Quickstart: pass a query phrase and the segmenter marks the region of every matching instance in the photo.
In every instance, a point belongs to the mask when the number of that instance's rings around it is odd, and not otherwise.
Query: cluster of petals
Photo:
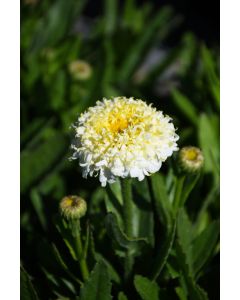
[[[178,150],[177,141],[179,137],[176,133],[174,126],[169,116],[164,116],[162,111],[158,111],[150,105],[143,101],[124,97],[118,97],[108,100],[107,98],[97,102],[95,106],[88,108],[88,110],[80,115],[77,122],[73,125],[75,132],[75,138],[71,146],[74,151],[71,159],[78,159],[82,170],[83,177],[92,176],[98,176],[102,186],[106,186],[107,182],[111,183],[115,182],[117,177],[125,178],[128,177],[136,178],[140,181],[151,174],[157,172],[161,167],[162,163],[176,151]]]

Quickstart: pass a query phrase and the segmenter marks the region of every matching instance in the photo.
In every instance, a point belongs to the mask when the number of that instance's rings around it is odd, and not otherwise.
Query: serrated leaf
[[[134,285],[137,291],[143,300],[158,300],[159,288],[159,287],[156,282],[152,281],[145,277],[138,275],[137,274],[134,278]]]
[[[193,241],[192,251],[193,255],[192,260],[193,258],[193,271],[195,275],[199,272],[203,265],[204,265],[211,255],[216,245],[219,235],[219,221],[214,221]]]
[[[209,298],[208,297],[205,291],[195,282],[191,271],[188,262],[187,264],[187,259],[186,254],[183,250],[181,245],[177,242],[176,246],[178,263],[182,273],[182,276],[180,277],[180,281],[185,294],[187,295],[187,299],[194,300],[206,300]]]
[[[21,265],[20,272],[20,294],[21,300],[37,300],[39,299],[33,285],[29,276],[22,266]]]
[[[177,250],[176,256],[179,267],[182,274],[183,275],[179,277],[182,281],[182,286],[184,290],[187,295],[187,299],[196,300],[204,300],[208,299],[207,295],[203,289],[198,286],[194,279],[193,274],[193,265],[192,242],[192,226],[188,218],[186,211],[182,207],[179,211],[177,223],[177,237],[178,237],[176,245],[176,252]]]
[[[142,238],[129,238],[121,229],[118,224],[116,216],[112,213],[108,213],[105,220],[106,224],[107,231],[109,235],[117,244],[120,248],[124,249],[128,249],[130,254],[134,254],[135,255],[139,254],[139,250],[145,245],[147,244],[147,243],[146,239]]]
[[[107,266],[109,275],[111,280],[112,281],[117,282],[115,283],[119,284],[121,283],[121,279],[119,275],[115,269],[110,262],[99,253],[95,253],[95,257],[96,261],[102,261]]]
[[[193,103],[184,95],[179,91],[175,89],[173,89],[172,93],[172,97],[175,104],[182,113],[193,125],[197,125],[198,121],[198,116],[197,111]]]
[[[191,244],[192,240],[192,225],[184,208],[181,208],[179,211],[177,221],[177,235],[179,243],[186,257],[186,262],[188,266],[190,274],[192,274],[192,248]]]
[[[112,299],[111,294],[111,284],[110,279],[106,265],[103,262],[99,261],[95,266],[88,280],[81,289],[80,294],[80,299],[83,300],[110,300]]]

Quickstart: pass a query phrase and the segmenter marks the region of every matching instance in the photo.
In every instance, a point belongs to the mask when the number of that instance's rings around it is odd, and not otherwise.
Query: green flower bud
[[[81,60],[77,60],[71,62],[68,67],[70,73],[75,80],[80,80],[80,81],[89,79],[92,73],[92,69],[90,65],[86,62]]]
[[[189,147],[184,147],[180,150],[179,155],[179,160],[181,168],[188,173],[192,173],[200,171],[201,167],[202,168],[204,161],[203,153],[202,152],[199,148],[191,146],[187,146]]]
[[[87,205],[85,200],[80,197],[76,196],[67,196],[63,198],[60,203],[60,211],[61,213],[66,219],[71,220],[78,219],[82,217],[86,214],[87,209]]]

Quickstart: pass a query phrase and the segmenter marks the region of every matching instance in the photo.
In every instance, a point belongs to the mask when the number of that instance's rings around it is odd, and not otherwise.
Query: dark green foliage
[[[138,275],[136,275],[134,279],[134,284],[137,291],[143,300],[158,300],[159,286],[154,281],[150,281],[150,280],[142,276]]]
[[[81,300],[110,300],[112,299],[111,294],[111,286],[110,279],[109,277],[107,268],[104,263],[100,261],[96,265],[92,272],[88,281],[86,282],[81,290],[80,297]]]
[[[21,300],[37,300],[39,299],[35,290],[32,283],[30,278],[26,271],[24,270],[22,266],[21,265],[20,276],[21,292],[20,294]]]
[[[51,1],[21,1],[21,213],[21,260],[26,270],[21,267],[21,299],[62,299],[99,300],[111,299],[126,300],[141,299],[146,300],[169,299],[216,300],[212,296],[218,288],[219,226],[219,58],[218,45],[207,45],[191,32],[180,33],[183,19],[169,6],[156,9],[154,2],[148,1],[139,6],[135,0],[105,0],[95,4],[101,8],[93,19],[90,1],[59,0]],[[68,161],[73,133],[70,127],[84,110],[102,98],[121,95],[142,99],[172,117],[179,136],[179,148],[190,145],[199,147],[204,153],[204,166],[199,174],[187,175],[182,173],[179,167],[177,153],[164,162],[160,171],[141,182],[132,179],[132,194],[133,226],[131,234],[127,234],[124,220],[122,186],[119,180],[103,189],[96,178],[82,179],[77,161]],[[71,225],[59,215],[59,202],[65,195],[79,195],[87,201],[88,210],[77,229],[82,245],[82,253],[76,246]],[[88,63],[93,71],[87,80],[78,80],[71,75],[69,64],[77,59]],[[81,258],[85,260],[90,276],[84,281],[80,265]],[[126,264],[129,268],[126,276]]]
[[[40,179],[53,169],[66,152],[67,143],[65,137],[59,134],[55,134],[46,140],[40,140],[38,145],[32,149],[27,149],[22,152],[21,157],[21,192],[24,192],[34,184],[38,183]]]

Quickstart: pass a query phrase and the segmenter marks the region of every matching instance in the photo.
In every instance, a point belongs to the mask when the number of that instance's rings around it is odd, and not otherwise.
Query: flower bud
[[[73,78],[77,80],[85,80],[89,79],[92,73],[92,69],[90,65],[86,62],[81,60],[77,60],[71,62],[68,67],[69,69],[69,71]]]
[[[184,147],[180,150],[179,154],[179,158],[180,164],[182,169],[187,172],[190,173],[199,172],[202,167],[204,162],[204,158],[202,152],[199,148],[191,146],[187,146],[189,147]]]
[[[86,214],[87,209],[87,205],[85,200],[80,197],[76,196],[67,196],[63,198],[60,203],[60,211],[63,216],[67,219],[69,220],[72,219],[78,219],[82,217]]]

